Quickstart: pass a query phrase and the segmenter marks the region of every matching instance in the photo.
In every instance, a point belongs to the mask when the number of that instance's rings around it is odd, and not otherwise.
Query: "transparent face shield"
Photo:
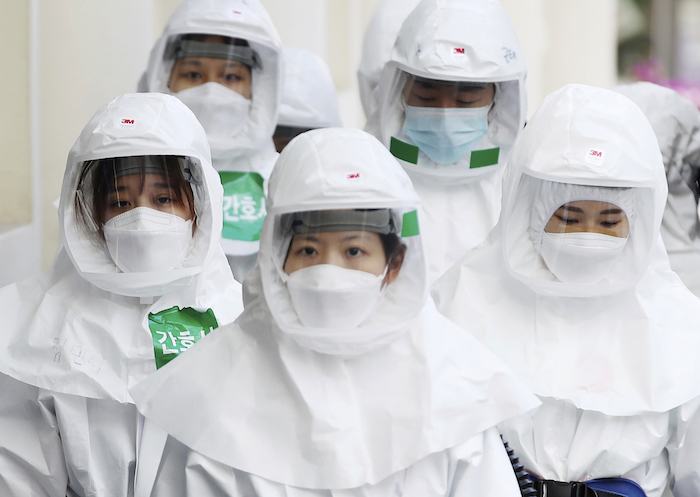
[[[616,288],[634,284],[646,269],[653,244],[654,200],[652,189],[593,186],[546,181],[524,175],[514,198],[514,205],[504,216],[504,250],[511,269],[522,279],[542,282],[554,289],[558,285],[571,288],[583,287]]]
[[[133,156],[91,160],[81,165],[74,205],[75,225],[85,238],[98,248],[106,248],[115,265],[123,272],[147,272],[182,268],[191,250],[198,217],[196,196],[202,198],[201,183],[195,180],[195,165],[189,158],[172,156]]]

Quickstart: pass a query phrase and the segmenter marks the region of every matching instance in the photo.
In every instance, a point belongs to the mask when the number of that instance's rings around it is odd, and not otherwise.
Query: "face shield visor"
[[[414,75],[402,70],[397,70],[391,93],[396,100],[396,123],[392,125],[389,116],[385,114],[383,127],[395,128],[390,139],[390,150],[398,158],[405,162],[404,168],[454,179],[481,175],[490,171],[500,163],[510,149],[520,128],[522,120],[520,80],[497,82],[441,80]]]
[[[513,199],[513,205],[503,217],[504,254],[511,273],[540,293],[553,295],[590,296],[611,294],[636,284],[646,270],[654,242],[654,192],[652,188],[595,186],[554,182],[523,175]]]
[[[138,273],[164,272],[200,265],[205,254],[195,248],[206,244],[198,243],[211,229],[209,220],[199,229],[199,221],[207,196],[202,182],[198,164],[188,157],[150,155],[89,160],[80,164],[73,206],[73,236],[67,241],[84,253],[75,259],[84,263],[86,271],[109,272]]]
[[[272,313],[280,328],[303,346],[322,353],[345,355],[358,355],[388,343],[407,330],[407,325],[417,314],[424,304],[426,286],[425,265],[418,227],[417,211],[413,209],[379,208],[302,211],[270,215],[266,218],[261,241],[261,267],[266,298]],[[271,247],[269,254],[263,247]]]

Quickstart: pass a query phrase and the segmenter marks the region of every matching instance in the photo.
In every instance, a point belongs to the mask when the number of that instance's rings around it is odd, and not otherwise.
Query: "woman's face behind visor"
[[[408,77],[404,87],[404,98],[406,105],[420,107],[453,108],[471,108],[488,106],[494,101],[495,87],[493,83],[483,84],[444,82],[422,78]]]
[[[303,268],[319,264],[330,264],[349,269],[364,271],[378,276],[382,274],[386,266],[386,258],[381,240],[377,233],[362,231],[331,231],[294,235],[284,266],[284,271],[288,274]]]
[[[591,200],[583,200],[565,203],[556,210],[545,226],[545,231],[549,233],[566,233],[587,232],[596,233],[623,238],[627,237],[629,233],[629,224],[627,216],[621,208],[611,203]]]
[[[202,85],[209,82],[216,82],[238,93],[247,99],[251,98],[252,77],[250,67],[240,61],[209,57],[185,57],[176,60],[172,68],[168,85],[170,90],[175,93],[190,88]],[[225,44],[224,38],[220,36],[205,36],[201,41],[208,43]]]

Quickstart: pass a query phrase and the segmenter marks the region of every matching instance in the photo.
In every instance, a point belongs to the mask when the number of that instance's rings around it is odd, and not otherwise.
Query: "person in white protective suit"
[[[669,483],[677,497],[700,495],[698,447],[684,438],[690,422],[698,417],[700,402],[700,334],[696,331],[700,313],[700,301],[687,290],[671,269],[659,235],[667,191],[662,158],[652,129],[639,107],[617,92],[581,85],[568,85],[547,97],[516,142],[504,181],[503,207],[499,223],[487,240],[468,254],[435,283],[432,292],[439,310],[458,324],[463,325],[509,365],[544,402],[533,414],[499,423],[500,430],[528,471],[540,478],[549,495],[588,495],[581,481],[599,491],[617,491],[612,495],[660,497]],[[683,490],[674,484],[685,481]]]
[[[383,68],[390,59],[393,46],[399,31],[403,23],[420,0],[379,0],[364,35],[361,58],[357,73],[359,88],[359,93],[365,116],[369,118],[373,111],[373,102],[372,93],[378,85]]]
[[[312,129],[332,127],[343,127],[339,112],[337,93],[328,66],[325,61],[315,54],[306,50],[294,48],[284,48],[283,52],[285,63],[284,87],[279,115],[273,139],[277,151],[281,152],[286,145],[297,135]]]
[[[59,215],[62,248],[53,266],[44,274],[0,289],[0,310],[5,318],[0,339],[0,372],[37,389],[33,404],[27,410],[8,407],[7,412],[26,417],[41,433],[48,424],[61,440],[69,496],[132,496],[141,420],[128,392],[130,388],[182,353],[218,326],[230,323],[243,311],[241,287],[233,278],[220,245],[222,187],[211,165],[206,135],[192,112],[175,97],[156,93],[124,94],[101,108],[86,125],[69,154],[62,188]],[[45,470],[55,439],[42,437],[44,449],[30,458],[12,450],[15,434],[6,432],[18,421],[9,414],[0,423],[0,468],[19,459],[26,460],[25,468],[37,470],[42,478],[2,470],[3,482],[10,486],[2,495],[29,495],[24,489],[29,479],[44,490],[62,480],[60,469]],[[31,495],[66,495],[66,485],[56,493],[37,491]],[[3,392],[1,404],[14,401]]]
[[[276,124],[282,90],[283,70],[281,41],[268,14],[258,0],[186,0],[174,13],[152,50],[142,88],[151,91],[174,94],[193,111],[207,132],[214,168],[219,172],[224,189],[222,245],[236,279],[241,282],[256,262],[260,231],[266,211],[266,183],[277,156],[272,139]]]
[[[629,85],[622,85],[613,89],[631,99],[641,108],[653,127],[659,142],[666,170],[669,193],[661,226],[661,233],[673,271],[677,273],[683,282],[695,295],[700,296],[700,216],[698,212],[700,169],[700,110],[694,104],[674,90],[646,82],[640,82]]]
[[[380,83],[373,95],[378,106],[368,121],[366,129],[380,139],[391,151],[411,177],[426,214],[425,236],[430,282],[434,281],[467,251],[484,240],[497,221],[500,207],[501,185],[506,158],[517,135],[524,125],[526,101],[524,80],[526,68],[515,30],[503,7],[495,0],[466,0],[459,2],[423,0],[404,22],[395,44],[390,61],[385,66]]]
[[[538,402],[491,353],[437,312],[427,292],[418,200],[407,176],[378,140],[359,130],[333,128],[309,131],[295,138],[281,154],[270,180],[270,203],[261,238],[260,262],[245,282],[246,309],[236,323],[197,345],[192,350],[131,391],[148,426],[159,426],[171,436],[159,438],[160,444],[142,444],[142,459],[151,465],[138,470],[150,479],[137,481],[137,496],[171,496],[204,494],[262,496],[307,495],[423,495],[520,495],[517,480],[494,424],[534,408]],[[201,378],[217,378],[203,391]]]

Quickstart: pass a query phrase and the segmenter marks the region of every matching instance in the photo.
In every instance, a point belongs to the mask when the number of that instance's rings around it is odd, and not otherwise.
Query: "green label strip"
[[[477,168],[494,165],[498,163],[500,148],[491,148],[493,149],[477,150],[471,152],[470,169]]]
[[[402,229],[401,236],[406,237],[415,236],[419,234],[419,227],[418,220],[417,211],[410,211],[403,215]]]
[[[252,242],[260,240],[260,233],[266,212],[266,200],[263,187],[264,180],[259,173],[248,173],[223,171],[219,172],[224,189],[223,210],[223,225],[222,236],[227,239]]]
[[[390,141],[390,152],[399,159],[410,163],[417,164],[418,160],[419,148],[416,146],[402,141],[394,137],[392,137]]]
[[[148,321],[153,340],[156,364],[157,370],[185,351],[210,332],[218,327],[218,323],[212,310],[208,308],[207,312],[199,312],[189,307],[182,309],[176,306],[159,312],[155,314],[149,313]]]

